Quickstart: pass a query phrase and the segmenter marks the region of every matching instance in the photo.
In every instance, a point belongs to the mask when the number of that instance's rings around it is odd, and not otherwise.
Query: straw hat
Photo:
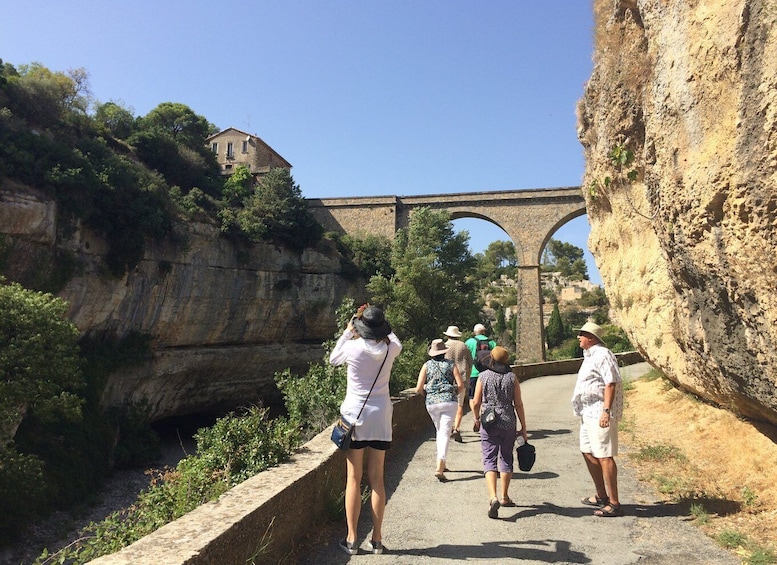
[[[452,338],[458,338],[462,336],[462,334],[458,327],[459,326],[449,326],[444,333],[444,335],[445,335]]]
[[[439,355],[443,355],[449,351],[449,348],[445,347],[442,339],[434,339],[431,343],[428,353],[430,357],[435,357]]]
[[[577,330],[578,335],[581,333],[586,333],[594,336],[598,341],[604,345],[606,345],[603,338],[604,331],[602,327],[592,322],[586,322],[582,327]]]

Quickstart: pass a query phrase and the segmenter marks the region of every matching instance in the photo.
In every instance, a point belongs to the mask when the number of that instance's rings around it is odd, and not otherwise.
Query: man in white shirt
[[[578,339],[584,358],[580,368],[572,399],[574,414],[580,418],[580,448],[596,489],[596,495],[582,498],[581,503],[599,507],[593,514],[600,517],[615,517],[624,515],[618,498],[617,467],[614,459],[618,450],[618,424],[623,412],[623,387],[615,356],[606,346],[602,338],[604,330],[595,323],[587,322],[578,332]]]

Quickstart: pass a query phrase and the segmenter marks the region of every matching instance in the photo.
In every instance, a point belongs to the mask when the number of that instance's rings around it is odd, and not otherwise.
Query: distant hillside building
[[[238,166],[245,165],[255,177],[268,173],[272,168],[284,168],[290,170],[293,166],[258,136],[249,134],[235,128],[229,128],[208,137],[206,141],[217,158],[223,175],[231,175]]]

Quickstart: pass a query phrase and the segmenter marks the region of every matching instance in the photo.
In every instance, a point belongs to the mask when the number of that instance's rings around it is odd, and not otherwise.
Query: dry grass
[[[662,378],[638,380],[626,394],[628,405],[621,435],[626,455],[637,470],[639,478],[653,483],[665,499],[687,507],[698,526],[722,545],[738,553],[746,563],[774,563],[777,537],[777,428],[745,421],[729,412],[703,402],[691,395],[679,391]]]

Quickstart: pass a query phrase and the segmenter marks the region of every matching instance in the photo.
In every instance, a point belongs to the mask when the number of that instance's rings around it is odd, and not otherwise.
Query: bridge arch
[[[352,235],[379,234],[393,239],[396,231],[407,226],[413,210],[420,207],[428,207],[435,210],[447,210],[453,219],[476,218],[493,223],[505,231],[515,245],[518,266],[516,280],[518,307],[516,323],[516,357],[518,362],[533,362],[545,360],[545,348],[540,277],[541,254],[552,234],[566,222],[585,213],[585,203],[580,187],[407,196],[355,197],[320,199],[308,199],[309,209],[326,230]]]

